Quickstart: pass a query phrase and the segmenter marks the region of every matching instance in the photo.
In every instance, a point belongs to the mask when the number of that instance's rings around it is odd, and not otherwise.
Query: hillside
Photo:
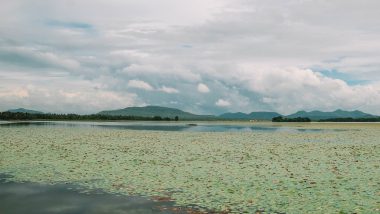
[[[178,116],[180,120],[183,119],[191,120],[192,119],[216,119],[216,117],[212,115],[198,115],[183,111],[178,109],[165,107],[155,106],[147,106],[143,107],[129,107],[122,109],[114,110],[102,111],[97,114],[103,115],[120,116],[131,116],[152,117],[157,116],[173,118],[177,116]]]
[[[219,118],[225,119],[229,119],[234,120],[234,119],[239,120],[272,120],[272,118],[276,117],[281,116],[281,115],[275,112],[251,112],[250,114],[246,114],[241,112],[236,112],[238,113],[225,113],[219,116]]]
[[[355,111],[351,111],[338,110],[331,112],[313,111],[309,112],[303,111],[299,111],[293,114],[287,116],[287,118],[291,118],[304,117],[310,118],[312,120],[321,120],[335,118],[371,118],[376,117],[376,116],[369,114],[357,110]]]
[[[282,116],[282,115],[276,112],[253,112],[249,114],[249,117],[256,120],[270,120],[275,117]]]
[[[229,119],[234,120],[232,119],[243,120],[249,120],[248,114],[247,114],[240,112],[233,113],[227,112],[229,113],[225,113],[218,116],[220,118],[225,119]]]
[[[21,108],[17,108],[19,109],[12,109],[6,111],[8,112],[17,113],[21,113],[36,114],[45,114],[42,112],[33,110]]]

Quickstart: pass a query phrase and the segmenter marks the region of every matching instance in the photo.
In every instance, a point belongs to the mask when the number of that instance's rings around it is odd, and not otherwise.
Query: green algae
[[[135,195],[167,197],[173,200],[180,206],[196,206],[211,210],[252,213],[257,210],[264,210],[268,212],[303,213],[378,213],[380,206],[380,127],[356,124],[343,126],[349,130],[342,132],[312,133],[204,133],[110,130],[83,128],[31,127],[0,127],[0,173],[8,173],[14,176],[12,180],[48,183],[69,183],[78,184],[89,189],[102,189],[108,192],[129,195]],[[312,128],[337,128],[334,124],[311,124]],[[306,125],[299,125],[302,129]]]

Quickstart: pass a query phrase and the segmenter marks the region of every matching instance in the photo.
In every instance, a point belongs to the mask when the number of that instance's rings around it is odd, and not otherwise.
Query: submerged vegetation
[[[101,120],[125,120],[148,121],[169,121],[173,120],[178,121],[179,119],[177,115],[173,118],[157,116],[150,117],[134,116],[125,116],[109,115],[93,114],[89,115],[67,114],[33,114],[21,112],[0,112],[0,120],[75,120],[80,121],[82,120],[87,121],[92,120],[90,121]]]

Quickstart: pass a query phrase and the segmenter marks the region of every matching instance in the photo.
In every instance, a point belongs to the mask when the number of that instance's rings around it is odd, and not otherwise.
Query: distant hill
[[[275,117],[282,116],[282,115],[276,112],[253,112],[249,114],[249,118],[250,116],[252,119],[259,120],[270,120]]]
[[[114,110],[102,111],[97,114],[103,115],[120,116],[131,116],[152,117],[157,116],[173,118],[176,116],[178,116],[180,120],[183,119],[189,120],[193,119],[198,120],[205,119],[203,120],[216,119],[216,117],[212,115],[198,115],[183,111],[178,109],[165,107],[155,106],[146,106],[144,107],[129,107],[122,109]]]
[[[13,109],[7,110],[7,112],[18,113],[22,113],[37,114],[45,114],[42,112],[33,110],[21,108],[17,108],[19,109]]]
[[[338,110],[332,112],[314,111],[309,112],[305,111],[299,111],[291,115],[285,116],[275,112],[252,112],[248,114],[240,112],[232,113],[225,113],[218,116],[210,115],[199,115],[187,112],[174,108],[155,106],[146,106],[144,107],[129,107],[122,109],[102,111],[96,114],[98,115],[111,116],[124,116],[147,117],[154,118],[152,117],[159,116],[163,118],[167,117],[173,120],[177,115],[180,120],[216,120],[220,119],[227,120],[266,120],[270,121],[276,117],[282,116],[289,119],[296,118],[309,118],[314,121],[333,119],[339,121],[343,119],[347,120],[349,119],[355,121],[355,119],[359,119],[362,121],[366,121],[366,119],[371,119],[371,121],[375,118],[380,118],[379,116],[368,114],[357,110],[355,111],[346,111],[338,109]],[[22,108],[12,109],[6,111],[13,113],[46,114],[40,111],[33,110]]]
[[[309,112],[303,111],[299,111],[293,114],[287,116],[285,117],[289,118],[306,117],[311,119],[312,120],[321,120],[335,118],[370,118],[377,117],[377,116],[365,113],[357,110],[355,111],[348,111],[340,110],[341,109],[331,112],[313,111]]]
[[[240,112],[233,113],[227,112],[229,113],[226,113],[219,115],[219,118],[225,119],[229,119],[234,120],[232,119],[245,120],[249,120],[248,114]]]
[[[236,112],[238,113],[225,113],[219,116],[219,118],[225,119],[238,120],[273,120],[271,119],[275,117],[282,116],[278,113],[274,112],[251,112],[250,114],[246,114],[241,112]]]

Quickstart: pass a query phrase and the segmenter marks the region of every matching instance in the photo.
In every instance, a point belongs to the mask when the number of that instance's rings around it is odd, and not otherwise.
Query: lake
[[[173,202],[155,202],[147,198],[135,196],[125,196],[106,193],[100,190],[94,190],[83,193],[84,190],[75,185],[65,184],[48,185],[44,184],[25,182],[27,183],[7,182],[6,175],[0,175],[0,213],[9,214],[52,214],[78,214],[82,213],[95,214],[118,214],[122,213],[139,214],[170,214],[174,212],[166,210],[173,206]],[[186,213],[184,212],[176,212],[177,213]]]
[[[0,186],[0,212],[4,213],[25,213],[24,206],[33,209],[33,205],[41,207],[40,214],[46,210],[60,210],[59,200],[66,205],[69,213],[91,213],[94,209],[100,212],[105,207],[110,207],[107,211],[111,213],[126,209],[131,212],[160,213],[169,211],[154,208],[162,203],[169,208],[178,207],[204,211],[213,210],[221,212],[246,213],[264,212],[269,213],[379,213],[380,171],[380,124],[329,124],[323,123],[287,124],[227,122],[196,122],[167,123],[157,122],[31,122],[0,125],[0,173],[9,177],[3,177]],[[154,199],[165,199],[158,202],[152,202]],[[23,206],[16,206],[21,202],[25,202]]]
[[[22,122],[0,123],[0,126],[27,126],[31,127],[35,126],[56,127],[85,127],[109,129],[134,130],[164,131],[198,132],[310,132],[333,131],[345,131],[345,129],[334,129],[304,128],[299,128],[291,126],[284,126],[272,124],[268,126],[268,123],[260,123],[254,124],[246,122],[237,123],[199,122],[128,122],[94,122],[60,121],[24,121]]]

